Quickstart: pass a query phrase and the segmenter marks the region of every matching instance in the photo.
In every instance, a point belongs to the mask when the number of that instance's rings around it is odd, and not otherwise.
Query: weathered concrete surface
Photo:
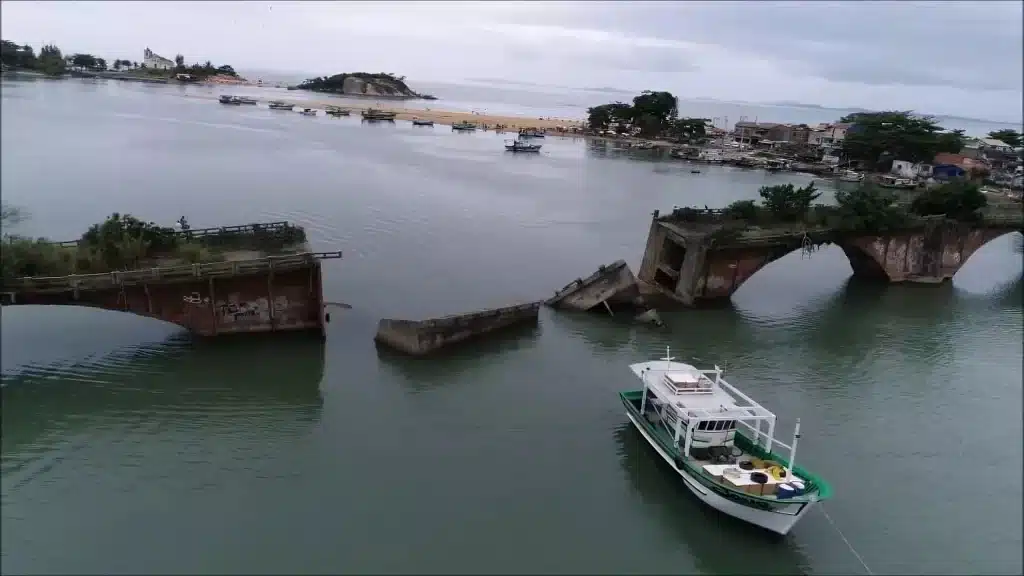
[[[738,238],[716,242],[713,229],[709,232],[704,222],[689,228],[685,222],[667,221],[654,216],[639,277],[645,288],[657,290],[687,306],[726,300],[746,281],[767,264],[794,251],[834,240],[844,251],[856,276],[889,282],[911,282],[938,283],[951,278],[974,252],[990,240],[1021,228],[1019,223],[986,222],[979,225],[953,222],[938,218],[927,221],[916,229],[884,236],[833,235],[830,230],[815,230],[808,233],[786,233]]]
[[[9,292],[4,295],[5,304],[68,305],[87,306],[128,312],[177,324],[200,336],[215,336],[224,334],[308,330],[324,331],[320,261],[311,255],[287,257],[279,269],[268,268],[263,262],[276,259],[264,259],[247,268],[248,262],[196,265],[194,274],[176,275],[162,269],[125,272],[106,275],[93,275],[56,279],[40,279],[38,284],[23,283],[16,292]],[[203,275],[204,266],[227,267],[224,274]]]
[[[501,329],[527,323],[537,323],[541,301],[530,303],[418,321],[413,321],[394,319],[382,319],[379,323],[375,341],[411,355],[425,355],[445,347]]]
[[[610,265],[604,266],[588,277],[575,280],[557,292],[555,296],[545,301],[546,305],[556,308],[586,311],[603,304],[611,306],[626,304],[638,304],[641,295],[636,278],[624,260],[618,260]]]
[[[951,279],[972,254],[988,242],[1013,230],[1012,229],[992,228],[975,228],[969,225],[952,222],[941,222],[918,233],[898,234],[887,236],[868,236],[850,239],[840,244],[850,261],[855,273],[861,276],[883,277],[890,282],[938,283]]]

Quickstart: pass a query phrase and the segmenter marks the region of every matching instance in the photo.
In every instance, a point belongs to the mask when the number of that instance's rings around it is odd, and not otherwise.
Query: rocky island
[[[337,74],[332,76],[309,79],[298,85],[288,88],[298,90],[307,90],[317,92],[337,94],[349,97],[366,97],[390,99],[422,99],[435,100],[434,96],[417,93],[407,86],[404,81],[405,77],[384,73],[371,73],[357,72]]]

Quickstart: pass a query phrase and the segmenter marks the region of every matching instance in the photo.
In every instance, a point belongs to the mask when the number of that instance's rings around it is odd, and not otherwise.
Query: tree
[[[228,65],[223,65],[216,68],[217,73],[232,76],[237,76],[237,75],[232,66]]]
[[[113,66],[114,70],[119,71],[121,67],[121,60],[117,58],[114,62]]]
[[[97,56],[96,61],[95,68],[99,70],[107,70],[107,63],[105,59]]]
[[[1024,134],[1021,133],[1012,129],[1001,129],[999,130],[988,133],[988,137],[994,139],[998,140],[1014,148],[1021,147],[1024,143]]]
[[[671,121],[675,120],[678,112],[678,102],[676,97],[669,92],[645,90],[633,99],[633,121],[641,129],[641,133],[647,136],[654,136],[659,134],[669,127]]]
[[[80,68],[86,68],[91,69],[96,67],[97,63],[95,56],[88,54],[75,54],[71,57],[71,61],[74,66]]]
[[[37,60],[33,50],[29,45],[20,46],[10,41],[4,40],[0,40],[0,61],[7,66],[18,68],[30,69],[35,68],[37,64]]]
[[[138,62],[133,61],[132,64],[132,68],[137,69],[139,68],[139,66]]]
[[[963,144],[963,131],[944,132],[932,117],[914,115],[908,111],[887,111],[885,112],[855,113],[842,118],[841,122],[854,124],[847,132],[843,141],[843,151],[848,159],[855,160],[872,167],[876,165],[883,154],[889,154],[893,160],[903,160],[911,162],[930,162],[938,152],[959,152]]]
[[[38,67],[42,72],[52,75],[59,75],[64,73],[66,66],[64,58],[59,48],[53,44],[43,45],[40,51],[38,59]]]
[[[960,181],[955,181],[924,191],[911,202],[911,211],[916,214],[924,216],[933,215],[944,215],[949,218],[962,221],[974,221],[980,219],[980,212],[987,204],[987,198],[979,189],[976,184]]]
[[[621,102],[617,102],[588,108],[588,124],[592,130],[606,130],[611,123],[616,122],[621,124],[630,123],[633,118],[633,110],[630,105]]]
[[[680,118],[671,122],[667,132],[678,141],[684,141],[697,144],[707,140],[707,127],[711,119],[701,118]]]
[[[184,56],[181,54],[177,54],[175,57],[175,62],[176,68],[184,68]]]
[[[775,216],[783,220],[797,220],[803,217],[809,209],[813,201],[820,197],[821,193],[817,191],[813,182],[805,187],[795,188],[793,184],[760,187],[759,194],[765,207]]]
[[[838,190],[835,195],[838,208],[839,221],[836,226],[842,230],[862,232],[882,232],[893,229],[898,229],[906,225],[907,214],[897,203],[894,195],[871,184],[863,184],[852,190]]]

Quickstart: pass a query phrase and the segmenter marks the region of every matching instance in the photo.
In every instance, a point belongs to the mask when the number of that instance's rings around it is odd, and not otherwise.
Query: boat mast
[[[796,422],[794,433],[794,437],[792,443],[790,453],[789,466],[787,471],[789,475],[792,475],[792,471],[795,466],[795,457],[798,441],[800,437],[800,419],[798,418]]]

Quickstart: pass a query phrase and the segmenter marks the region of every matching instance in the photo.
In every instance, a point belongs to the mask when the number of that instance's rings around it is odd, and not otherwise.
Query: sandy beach
[[[372,108],[388,112],[395,112],[397,120],[411,120],[415,119],[430,120],[438,124],[449,125],[461,122],[469,122],[491,126],[502,125],[508,130],[517,130],[523,128],[551,131],[569,131],[575,128],[582,129],[585,125],[583,121],[553,118],[539,118],[523,116],[496,115],[481,113],[447,111],[436,109],[413,110],[400,107],[389,106],[385,103],[368,101],[364,103],[342,103],[335,100],[290,100],[283,97],[280,101],[294,105],[298,110],[307,107],[323,110],[328,106],[337,106],[357,112]],[[265,104],[271,100],[260,98],[260,103]]]

